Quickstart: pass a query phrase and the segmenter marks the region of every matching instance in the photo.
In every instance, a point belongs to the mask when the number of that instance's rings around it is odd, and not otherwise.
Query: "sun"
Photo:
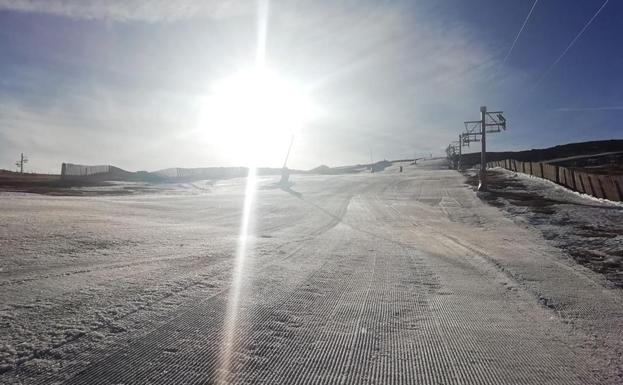
[[[203,111],[200,122],[206,141],[248,166],[274,166],[283,160],[290,138],[300,131],[310,117],[311,105],[309,98],[303,87],[293,82],[289,82],[266,70],[251,70],[240,72],[214,83],[203,104]]]

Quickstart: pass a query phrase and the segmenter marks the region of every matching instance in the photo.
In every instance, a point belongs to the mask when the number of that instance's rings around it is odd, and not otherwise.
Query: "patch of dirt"
[[[550,199],[528,189],[521,179],[509,176],[504,172],[497,170],[487,170],[489,192],[478,192],[478,197],[489,205],[499,208],[514,220],[524,219],[540,231],[543,237],[566,252],[578,263],[602,275],[616,287],[623,288],[623,221],[612,220],[608,221],[608,209],[599,206],[593,207]],[[473,173],[465,173],[466,183],[475,188],[478,186],[478,175]],[[593,223],[591,218],[605,218],[605,223]]]

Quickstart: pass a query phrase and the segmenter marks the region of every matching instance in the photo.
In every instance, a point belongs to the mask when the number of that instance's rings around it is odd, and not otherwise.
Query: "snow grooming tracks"
[[[588,384],[601,382],[593,377],[590,350],[582,348],[550,310],[542,306],[520,289],[510,290],[502,284],[499,271],[477,258],[481,253],[441,237],[447,231],[461,241],[464,224],[447,221],[438,205],[454,195],[446,184],[460,185],[460,179],[447,171],[423,170],[419,178],[396,176],[414,183],[393,183],[381,173],[369,176],[331,178],[342,184],[301,187],[306,202],[295,201],[307,207],[302,219],[263,241],[263,251],[247,261],[234,336],[228,349],[233,353],[226,373],[219,370],[229,294],[227,289],[186,306],[176,317],[119,349],[98,355],[80,372],[67,379],[65,384],[209,384],[221,379],[230,384],[486,384]],[[491,253],[490,240],[503,233],[493,227],[466,245],[478,244],[483,253]],[[419,185],[425,199],[413,203],[412,187]],[[469,202],[457,195],[459,205],[467,212]],[[282,196],[275,194],[273,204],[279,205]],[[59,383],[52,376],[45,383]],[[445,178],[429,178],[442,172]],[[349,187],[346,182],[366,188]],[[518,239],[532,241],[528,235]],[[315,187],[318,195],[308,192]]]
[[[192,383],[216,378],[215,372],[220,350],[221,328],[227,302],[227,292],[222,292],[189,311],[133,344],[90,366],[67,383],[72,384],[86,383],[103,384],[120,382],[127,383]],[[286,276],[275,267],[267,274],[270,278],[260,284],[268,282],[270,293],[260,292],[259,303],[267,298],[271,299],[270,304],[278,308],[295,285],[300,284],[304,274],[295,275],[300,265],[295,264],[285,268],[293,275]],[[248,310],[241,315],[240,325],[271,325],[271,320],[267,318],[276,313],[272,307],[259,305],[255,308],[251,299],[240,307]],[[239,325],[239,334],[234,342],[236,355],[232,361],[233,374],[238,373],[237,369],[240,364],[237,357],[243,346],[248,346],[248,338],[243,339],[247,330],[252,331],[252,327],[246,328]],[[302,266],[309,266],[312,271],[323,265],[317,258],[311,261],[303,261]],[[275,276],[282,278],[278,281]]]
[[[305,242],[314,238],[334,227],[341,219],[347,209],[351,196],[349,195],[335,200],[335,207],[331,207],[331,211],[337,211],[336,215],[331,214],[328,210],[324,210],[332,216],[327,218],[323,213],[317,217],[322,221],[314,221],[307,234],[308,234],[304,239],[297,241],[297,245],[293,250],[288,244],[294,241],[281,243],[278,247],[273,247],[272,254],[269,259],[269,263],[279,258],[283,262],[295,255],[301,249],[305,246]],[[53,346],[46,350],[37,349],[33,355],[28,357],[22,357],[18,366],[18,370],[25,363],[33,359],[44,359],[49,358],[61,360],[49,349],[58,349],[70,344],[74,347],[66,347],[73,352],[77,350],[73,343],[84,340],[83,336],[93,332],[98,332],[108,328],[109,324],[107,323],[100,327],[90,328],[83,333],[74,335],[60,343]],[[154,260],[149,259],[137,261],[130,263],[113,264],[110,266],[103,266],[104,269],[109,269],[122,268],[130,266],[139,266],[147,262],[152,263],[158,262],[162,260],[177,259],[179,257],[167,257]],[[69,364],[66,362],[57,361],[55,366],[62,368],[62,372],[66,372],[68,374],[56,373],[51,375],[50,379],[68,375],[74,372],[78,368],[76,364]],[[131,313],[124,314],[120,317],[115,317],[114,322],[120,321],[145,307],[141,307]],[[80,362],[92,360],[93,355],[81,355],[73,358],[78,358]],[[13,372],[17,379],[24,374],[17,370]],[[205,277],[190,285],[205,283]],[[143,331],[139,334],[149,333],[150,327]],[[9,283],[11,284],[24,282],[19,281]],[[166,300],[167,296],[157,301]],[[66,276],[63,274],[59,274],[58,277]],[[186,290],[189,287],[185,287],[180,290]],[[117,332],[114,332],[116,337],[118,337]],[[147,308],[153,304],[147,304]],[[41,279],[39,277],[32,279]],[[93,353],[97,356],[98,353]],[[77,271],[81,273],[84,271]]]
[[[588,376],[577,377],[578,372],[582,373],[580,357],[574,356],[542,317],[546,316],[536,304],[524,303],[500,290],[497,283],[487,281],[487,277],[479,272],[471,272],[434,256],[422,254],[415,249],[338,224],[302,250],[287,263],[273,265],[249,275],[245,299],[241,304],[229,373],[220,373],[227,383],[246,384],[462,384],[567,384],[590,383]],[[143,384],[212,383],[217,376],[223,318],[227,301],[227,291],[208,300],[135,343],[90,366],[66,383],[71,384]],[[370,212],[364,201],[356,200],[349,211],[350,220],[363,222]],[[525,316],[536,308],[534,316]]]

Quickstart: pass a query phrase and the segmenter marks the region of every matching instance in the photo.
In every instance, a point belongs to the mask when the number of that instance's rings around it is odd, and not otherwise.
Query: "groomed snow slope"
[[[24,194],[2,194],[0,201],[0,324],[2,383],[132,384],[227,383],[258,384],[357,383],[416,384],[615,384],[621,381],[621,336],[623,303],[620,290],[607,287],[602,277],[584,268],[544,240],[538,231],[515,223],[496,208],[481,202],[456,171],[444,170],[442,162],[424,162],[399,173],[394,166],[381,173],[340,176],[295,176],[289,192],[275,187],[271,179],[261,179],[255,200],[250,251],[243,266],[235,320],[225,319],[233,294],[231,283],[244,194],[244,180],[236,179],[205,186],[204,190],[181,185],[178,192],[128,196],[82,197],[53,197]]]

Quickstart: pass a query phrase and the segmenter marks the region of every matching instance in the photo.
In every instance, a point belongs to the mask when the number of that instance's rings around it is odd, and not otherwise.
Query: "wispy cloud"
[[[255,30],[252,26],[255,18],[252,10],[241,17],[224,18],[217,23],[178,23],[162,28],[158,25],[139,25],[128,33],[123,25],[113,25],[103,31],[89,23],[69,23],[69,32],[55,31],[53,42],[65,50],[56,49],[34,62],[34,75],[27,77],[14,70],[19,85],[28,85],[21,94],[0,92],[0,138],[0,163],[9,165],[12,158],[1,158],[5,150],[39,153],[49,160],[47,168],[55,169],[62,160],[89,163],[111,163],[131,169],[154,169],[175,166],[240,165],[234,153],[218,146],[207,128],[200,132],[195,123],[203,96],[211,83],[252,61]],[[311,98],[323,113],[314,117],[297,140],[291,159],[293,168],[310,168],[322,163],[333,165],[368,161],[371,147],[376,157],[405,157],[417,150],[434,152],[455,136],[460,122],[477,110],[482,97],[480,84],[494,62],[493,54],[474,37],[469,26],[432,17],[430,13],[401,3],[299,2],[272,3],[267,43],[267,64],[282,76],[311,88]],[[13,1],[0,0],[0,7],[29,12],[45,12],[77,18],[154,21],[176,20],[204,15],[220,18],[218,11],[201,8],[204,3],[185,1],[186,9],[177,2],[152,1],[147,8],[137,1],[119,2]],[[280,165],[284,154],[272,153],[266,156],[265,166]],[[60,55],[53,68],[43,65],[51,55]],[[119,30],[125,33],[123,40],[114,38]],[[255,7],[254,1],[247,1],[246,6]],[[81,74],[74,75],[74,68],[80,68]],[[75,36],[88,36],[83,42]]]
[[[158,169],[163,164],[178,164],[181,153],[170,148],[189,148],[196,138],[176,139],[175,133],[193,125],[194,108],[184,96],[155,92],[148,94],[101,86],[76,88],[70,95],[52,100],[43,105],[7,96],[0,96],[0,168],[9,165],[16,152],[28,152],[33,170],[51,172],[58,171],[58,165],[64,161],[95,164],[106,163],[117,164],[132,169]],[[191,150],[190,163],[201,164],[207,159],[204,153],[201,158]],[[150,155],[155,153],[168,154],[161,163]],[[217,157],[208,157],[207,162],[219,162]],[[138,163],[135,158],[143,158]]]
[[[602,111],[608,111],[623,110],[623,106],[601,106],[599,107],[591,107],[575,108],[571,108],[563,107],[555,109],[555,111],[562,112],[581,112]]]
[[[254,6],[253,1],[233,0],[178,0],[174,1],[164,0],[108,0],[104,1],[98,0],[0,0],[0,9],[23,12],[42,13],[57,15],[77,19],[127,21],[137,21],[152,22],[181,20],[196,17],[222,18],[253,10]]]

